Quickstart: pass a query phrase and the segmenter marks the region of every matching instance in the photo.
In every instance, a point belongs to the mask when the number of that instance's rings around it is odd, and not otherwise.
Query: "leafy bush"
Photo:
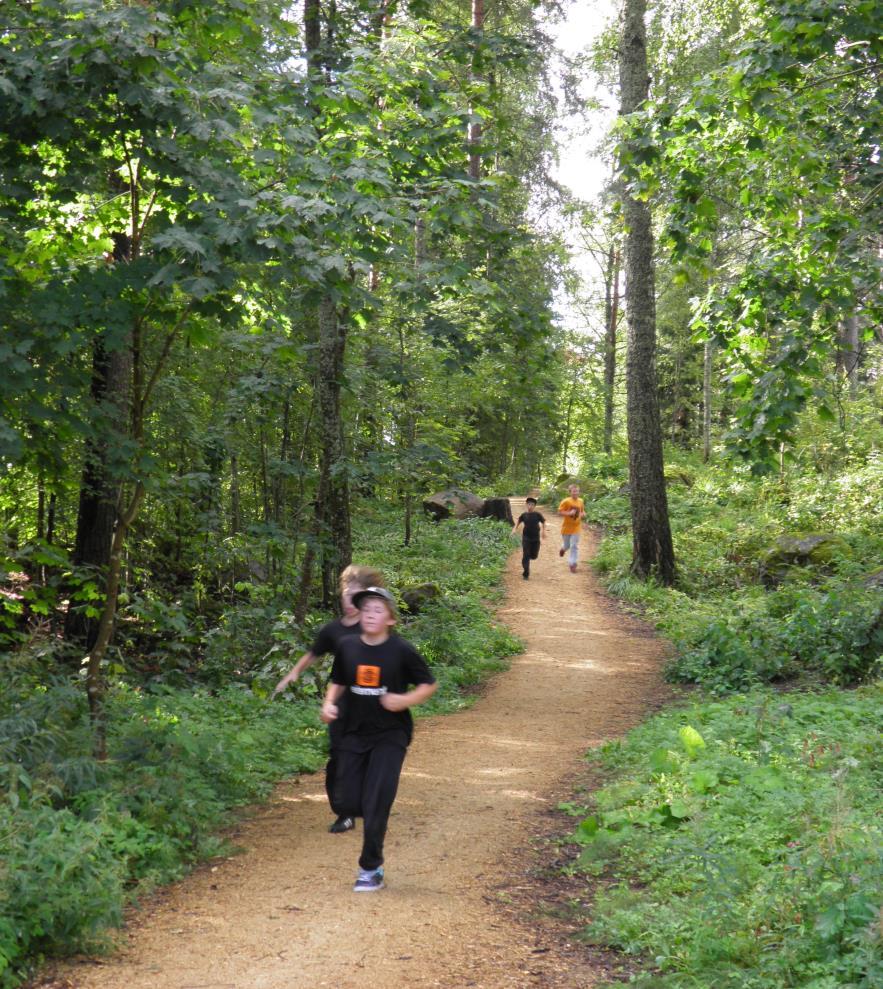
[[[119,923],[122,917],[124,868],[107,841],[103,823],[84,820],[69,810],[42,805],[30,806],[27,813],[15,813],[8,804],[0,804],[0,845],[3,849],[0,877],[0,987],[17,986],[24,961],[43,954],[95,949],[106,943],[106,928]]]
[[[779,696],[761,692],[663,713],[631,733],[625,741],[607,746],[600,758],[614,778],[592,798],[571,838],[581,849],[575,868],[599,880],[585,938],[641,957],[648,971],[632,979],[637,986],[706,986],[761,989],[832,986],[870,989],[883,981],[883,932],[879,927],[883,882],[879,850],[883,836],[883,764],[879,742],[879,714],[883,688],[879,685],[854,692]]]
[[[110,694],[108,707],[110,760],[99,764],[90,757],[91,736],[83,691],[21,661],[6,672],[6,688],[0,697],[0,770],[11,783],[0,809],[0,904],[0,987],[15,986],[29,963],[42,956],[101,947],[107,926],[117,924],[130,890],[178,877],[188,863],[220,852],[215,832],[229,820],[230,809],[266,795],[275,779],[297,771],[317,769],[323,758],[325,734],[313,710],[265,704],[249,691],[234,686],[216,694],[168,689],[146,691],[118,685]]]
[[[710,622],[693,645],[686,648],[668,670],[672,679],[697,682],[717,692],[747,688],[758,683],[810,677],[836,684],[851,685],[879,674],[883,668],[883,605],[877,592],[850,584],[826,589],[788,587],[768,596],[763,610],[752,614],[738,614]]]
[[[593,564],[610,591],[640,609],[677,647],[678,655],[669,672],[672,679],[700,683],[716,692],[747,689],[761,682],[804,681],[851,685],[873,678],[881,672],[883,595],[878,588],[866,586],[865,577],[883,564],[883,539],[880,532],[877,492],[883,487],[883,468],[879,457],[871,453],[862,464],[851,459],[839,475],[827,478],[790,473],[780,478],[757,480],[733,465],[693,466],[694,485],[669,488],[669,502],[678,569],[677,587],[668,589],[630,577],[631,537],[622,527],[623,499],[610,496],[590,505],[608,533]],[[769,591],[761,584],[762,562],[777,533],[813,529],[837,533],[847,550],[819,566],[794,567],[779,586]]]

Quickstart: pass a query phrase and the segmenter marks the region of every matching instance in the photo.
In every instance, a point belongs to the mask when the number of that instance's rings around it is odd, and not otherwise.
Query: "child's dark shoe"
[[[355,883],[353,887],[353,892],[371,892],[381,890],[384,886],[383,875],[384,877],[383,866],[373,870],[366,870],[360,869]]]
[[[355,825],[355,821],[352,817],[341,815],[335,820],[329,828],[329,833],[343,833],[353,829]]]

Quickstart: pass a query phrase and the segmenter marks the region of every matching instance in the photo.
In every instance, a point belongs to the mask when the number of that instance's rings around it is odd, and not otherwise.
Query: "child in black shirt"
[[[519,526],[523,526],[522,539],[523,556],[522,561],[524,579],[529,579],[530,571],[530,561],[536,559],[539,552],[541,539],[544,540],[546,535],[546,523],[543,515],[535,510],[537,502],[535,498],[529,496],[526,500],[526,511],[520,515],[511,533],[515,534]]]
[[[382,574],[374,568],[357,565],[348,565],[341,574],[340,585],[341,617],[325,624],[320,628],[310,648],[278,683],[274,690],[274,697],[296,682],[304,671],[313,665],[325,654],[336,656],[340,644],[345,637],[356,636],[363,631],[359,621],[359,610],[353,602],[353,594],[372,586],[382,586],[385,582]],[[328,829],[332,833],[343,833],[352,829],[355,823],[353,817],[340,812],[334,798],[339,732],[339,722],[331,722],[329,726],[329,754],[325,775],[325,788],[332,810],[338,816]]]
[[[438,686],[423,658],[408,642],[390,632],[396,621],[395,598],[383,587],[370,587],[352,596],[359,609],[362,634],[344,639],[335,657],[330,683],[321,712],[322,719],[330,724],[340,719],[335,802],[348,816],[364,818],[363,844],[354,892],[383,889],[383,847],[390,812],[396,795],[401,770],[414,727],[409,708],[427,701]],[[342,708],[339,702],[344,695],[347,703]]]

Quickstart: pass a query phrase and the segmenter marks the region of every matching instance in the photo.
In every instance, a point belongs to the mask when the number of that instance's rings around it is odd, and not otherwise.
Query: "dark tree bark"
[[[109,463],[112,445],[120,440],[127,430],[129,419],[129,394],[132,366],[131,344],[108,351],[105,335],[100,333],[93,344],[93,362],[91,382],[91,401],[96,414],[96,432],[87,440],[80,488],[76,532],[72,560],[75,567],[93,570],[100,581],[104,580],[110,559],[113,534],[117,516],[120,484],[112,475]],[[73,608],[66,614],[64,638],[88,651],[93,647],[97,634],[97,623]],[[116,234],[112,263],[122,263],[128,259],[131,246],[130,238],[124,234]]]
[[[631,510],[633,534],[632,572],[641,577],[656,576],[668,586],[674,582],[675,561],[667,507],[656,368],[656,322],[652,223],[649,203],[637,199],[626,188],[623,192],[623,214],[627,232],[625,249],[626,297],[628,337],[627,397]],[[621,115],[626,117],[640,109],[649,95],[645,26],[646,0],[625,0],[623,31],[620,58]]]
[[[614,398],[615,388],[617,327],[619,315],[619,277],[620,255],[612,244],[608,253],[607,276],[605,280],[605,342],[604,387],[604,423],[603,446],[606,453],[610,453],[612,449]]]
[[[340,391],[343,372],[346,337],[346,323],[340,319],[334,301],[328,296],[320,303],[319,316],[320,341],[317,380],[317,401],[319,414],[320,448],[319,480],[316,503],[316,517],[322,553],[323,600],[326,605],[333,605],[337,599],[337,582],[341,571],[351,562],[352,554],[349,485],[346,467],[340,399]]]
[[[308,65],[311,71],[317,71],[320,67],[321,29],[321,9],[320,0],[304,0],[304,38]]]
[[[348,472],[346,468],[340,393],[345,353],[347,321],[340,317],[335,300],[329,293],[320,301],[317,314],[318,332],[318,353],[314,389],[319,416],[319,475],[314,524],[314,548],[304,556],[299,601],[309,594],[314,554],[320,552],[323,596],[323,605],[336,607],[338,603],[337,582],[340,573],[352,560]],[[321,47],[321,30],[322,12],[320,0],[304,0],[304,26],[307,61],[316,85],[321,85],[324,66]]]

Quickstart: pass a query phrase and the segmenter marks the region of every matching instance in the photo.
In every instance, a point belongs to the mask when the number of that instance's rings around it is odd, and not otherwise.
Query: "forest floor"
[[[497,614],[527,646],[508,671],[493,678],[470,709],[446,716],[419,719],[390,823],[386,846],[386,888],[378,893],[352,893],[361,829],[332,836],[321,773],[281,783],[270,800],[230,836],[242,853],[203,866],[181,882],[150,897],[130,915],[121,950],[108,958],[76,960],[59,968],[40,986],[70,989],[465,989],[510,989],[536,986],[571,989],[595,986],[611,973],[610,959],[572,939],[575,923],[567,917],[567,898],[579,896],[585,885],[560,879],[555,864],[565,852],[549,838],[571,827],[555,808],[587,780],[585,751],[621,735],[663,703],[668,695],[660,676],[664,644],[602,594],[585,561],[597,539],[584,534],[579,571],[573,575],[558,554],[558,519],[548,510],[549,533],[528,581],[521,578],[520,549],[508,561],[505,599]],[[524,503],[512,500],[517,516]]]

